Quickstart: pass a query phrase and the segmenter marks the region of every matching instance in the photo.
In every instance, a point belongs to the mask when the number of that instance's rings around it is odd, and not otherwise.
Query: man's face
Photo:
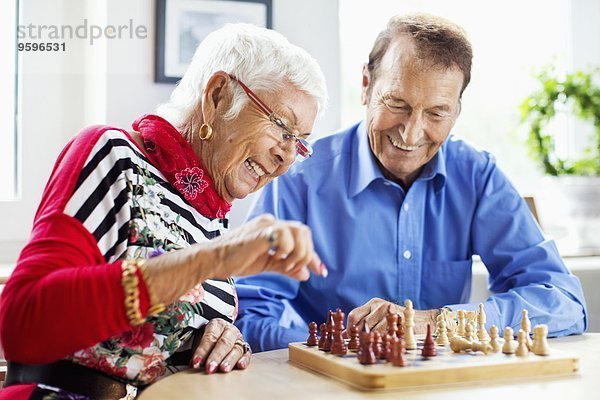
[[[382,59],[379,67],[372,78],[365,66],[363,72],[362,103],[367,106],[367,122],[370,145],[386,177],[408,188],[419,175],[424,165],[432,159],[447,137],[456,120],[460,109],[460,97],[463,81],[463,73],[456,67],[444,70],[418,59],[411,41],[406,38],[393,41]]]

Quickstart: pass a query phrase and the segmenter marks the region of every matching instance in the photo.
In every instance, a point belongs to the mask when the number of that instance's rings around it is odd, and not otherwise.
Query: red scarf
[[[166,178],[198,212],[209,218],[225,218],[226,213],[230,210],[231,205],[221,198],[216,191],[211,177],[207,174],[205,166],[198,158],[189,144],[177,130],[169,122],[157,115],[147,114],[136,120],[132,125],[133,129],[140,133],[143,139],[144,146],[150,160],[161,172]]]

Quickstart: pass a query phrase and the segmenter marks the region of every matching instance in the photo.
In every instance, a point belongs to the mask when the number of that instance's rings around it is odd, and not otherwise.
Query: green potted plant
[[[594,68],[587,71],[576,71],[560,77],[552,67],[546,67],[535,75],[540,86],[523,101],[520,107],[521,113],[521,121],[528,129],[527,143],[532,157],[537,161],[547,175],[552,176],[567,200],[565,207],[569,220],[569,230],[571,235],[576,237],[578,248],[597,252],[600,248],[600,68]],[[577,158],[561,158],[556,152],[556,140],[557,132],[553,131],[551,122],[556,118],[558,110],[571,110],[571,115],[583,121],[591,122],[594,128],[588,144]]]

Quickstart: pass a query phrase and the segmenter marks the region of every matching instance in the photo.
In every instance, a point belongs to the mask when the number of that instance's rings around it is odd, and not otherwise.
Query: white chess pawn
[[[523,357],[528,355],[529,353],[529,349],[527,345],[527,333],[522,329],[520,329],[518,335],[518,344],[515,352],[516,356]]]
[[[515,345],[513,329],[512,328],[507,326],[504,330],[504,340],[505,340],[504,344],[502,348],[502,352],[505,354],[514,354],[515,352]]]
[[[440,328],[439,323],[444,317],[443,312],[439,312],[441,313],[437,315],[436,320],[436,329],[433,335],[436,339],[440,334]]]
[[[526,334],[526,344],[530,350],[532,347],[532,341],[530,336],[531,330],[531,322],[529,318],[528,317],[528,312],[525,308],[522,312],[521,328]]]
[[[492,325],[490,329],[490,334],[491,338],[490,339],[490,344],[494,353],[498,353],[501,349],[501,347],[499,341],[499,331],[497,326],[496,325]]]
[[[485,328],[486,319],[486,315],[482,303],[480,303],[479,306],[479,311],[477,316],[477,320],[479,327],[477,332],[477,336],[480,342],[481,341],[489,341],[490,337],[487,332]]]
[[[404,337],[405,345],[407,350],[412,350],[417,349],[417,343],[414,332],[414,325],[415,327],[414,318],[414,313],[413,304],[411,300],[407,299],[405,302],[405,308],[403,312],[404,316],[403,324],[404,326]]]
[[[544,356],[549,355],[550,351],[547,340],[548,328],[546,324],[541,324],[534,327],[534,337],[532,349],[532,352],[537,355]]]
[[[475,340],[474,331],[474,326],[472,322],[470,322],[466,324],[465,333],[465,339],[470,342],[474,341]]]
[[[440,346],[447,346],[449,343],[449,339],[447,333],[446,323],[444,319],[442,314],[441,313],[438,317],[437,326],[438,334],[436,340],[436,344]],[[438,318],[441,316],[443,318]]]
[[[466,333],[466,329],[465,312],[464,310],[458,310],[457,315],[458,322],[457,333],[458,336],[464,337]]]

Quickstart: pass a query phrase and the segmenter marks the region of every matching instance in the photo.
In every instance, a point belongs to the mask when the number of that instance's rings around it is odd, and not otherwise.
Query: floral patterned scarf
[[[206,168],[198,158],[189,144],[177,129],[166,120],[157,115],[147,114],[136,120],[132,125],[133,129],[141,134],[146,152],[150,160],[163,174],[166,178],[198,212],[209,218],[224,218],[232,206],[219,196],[210,177],[206,172]]]

